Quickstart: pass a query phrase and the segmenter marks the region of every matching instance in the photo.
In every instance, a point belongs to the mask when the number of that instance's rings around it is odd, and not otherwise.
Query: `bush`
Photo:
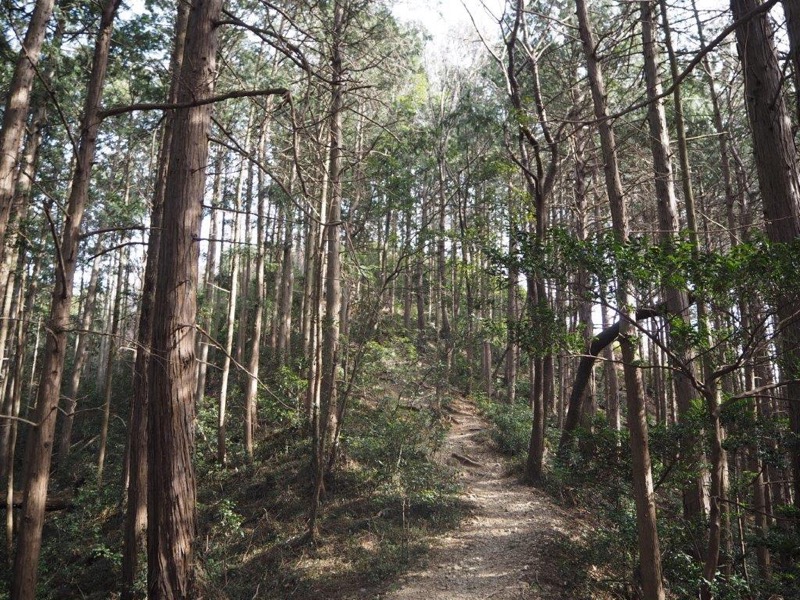
[[[531,431],[531,410],[527,403],[523,401],[511,405],[490,400],[484,397],[477,399],[480,410],[487,416],[494,426],[491,433],[491,437],[501,452],[510,456],[526,456],[528,449]]]

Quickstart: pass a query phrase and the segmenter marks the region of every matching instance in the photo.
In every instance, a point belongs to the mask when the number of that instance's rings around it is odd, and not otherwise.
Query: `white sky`
[[[433,60],[460,63],[467,61],[481,43],[475,29],[476,24],[488,41],[497,38],[499,33],[498,20],[503,10],[504,0],[395,0],[391,5],[393,14],[402,22],[415,23],[428,32],[432,39],[427,43],[426,54],[428,61]],[[470,13],[475,21],[475,26],[470,18]]]

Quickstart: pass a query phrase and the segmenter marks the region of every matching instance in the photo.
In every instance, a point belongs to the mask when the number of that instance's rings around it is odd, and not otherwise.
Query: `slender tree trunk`
[[[663,103],[660,99],[662,88],[659,74],[658,55],[656,44],[656,25],[653,14],[653,0],[646,0],[640,3],[647,94],[650,101],[647,111],[657,199],[659,227],[661,243],[668,248],[672,247],[674,238],[679,230],[669,135]],[[675,358],[672,362],[679,419],[685,417],[691,408],[691,401],[695,394],[690,381],[692,365],[688,351],[670,343]],[[698,520],[703,513],[705,495],[702,475],[684,490],[684,514],[687,519]],[[667,335],[671,338],[671,319],[677,318],[689,323],[689,301],[686,292],[669,286],[665,291],[667,309],[670,315]],[[688,169],[688,158],[682,155],[682,165],[685,169],[684,190],[689,189],[689,194],[685,196],[688,212],[694,213],[694,204]],[[686,152],[680,96],[676,96],[676,110],[679,119],[682,153]],[[692,440],[683,440],[685,455],[694,456],[698,453],[697,444]]]
[[[8,88],[0,133],[0,258],[4,252],[7,226],[10,218],[16,186],[18,160],[28,115],[33,84],[42,47],[46,34],[47,24],[54,9],[54,0],[37,0],[28,27],[14,70],[13,76]],[[5,289],[0,289],[0,298],[4,296]]]
[[[153,342],[153,324],[155,313],[155,296],[157,280],[167,174],[170,156],[174,117],[172,113],[167,113],[159,152],[157,172],[151,214],[144,279],[142,289],[137,336],[137,349],[134,367],[133,390],[128,438],[128,486],[122,568],[122,600],[132,600],[134,596],[134,586],[139,569],[140,555],[145,548],[148,525],[148,420],[151,346]],[[190,6],[186,3],[179,3],[177,12],[171,62],[171,79],[168,101],[173,102],[177,101]],[[213,262],[214,250],[210,247],[208,260]],[[217,234],[212,228],[211,239]]]
[[[621,316],[620,329],[622,355],[625,379],[633,473],[633,485],[643,590],[646,600],[663,600],[665,596],[661,573],[661,561],[656,523],[656,510],[649,448],[646,409],[640,374],[636,366],[638,362],[635,335],[635,304],[627,282],[621,279],[618,283],[617,301]],[[615,232],[621,242],[626,242],[628,238],[628,223],[626,207],[616,153],[616,142],[614,132],[608,120],[607,99],[601,66],[597,54],[597,44],[591,26],[585,0],[576,0],[580,34],[586,59],[595,117],[598,121],[604,165],[607,192],[611,206],[612,221]]]
[[[255,267],[256,295],[253,310],[252,340],[247,368],[249,374],[246,378],[244,394],[244,431],[245,449],[249,460],[253,461],[253,440],[256,416],[258,376],[259,369],[263,318],[263,307],[265,300],[265,256],[266,250],[264,245],[265,231],[264,219],[265,213],[266,193],[259,188],[258,194],[257,221],[257,251]],[[269,139],[268,131],[265,127],[258,147],[262,149]]]
[[[515,328],[519,317],[518,300],[519,270],[513,266],[509,268],[506,314],[507,325],[506,362],[505,368],[506,390],[506,400],[509,404],[513,404],[516,398],[517,376],[517,368],[520,358],[519,345],[516,338],[517,332]],[[518,249],[517,237],[515,230],[517,224],[513,214],[515,210],[511,193],[509,193],[508,205],[509,215],[509,255],[514,256]]]
[[[587,237],[587,218],[586,163],[583,144],[586,142],[580,139],[580,128],[576,126],[573,131],[575,135],[572,148],[575,162],[574,183],[574,198],[575,224],[576,234],[579,240],[585,241]],[[590,276],[586,268],[581,267],[576,275],[575,284],[575,293],[578,304],[578,331],[582,332],[585,346],[589,347],[594,336],[593,319],[592,315],[593,303],[590,291]],[[589,398],[593,396],[591,392],[586,394],[582,402],[584,406],[582,413],[584,426],[589,425],[587,406]],[[592,386],[586,386],[587,391]]]
[[[25,356],[25,346],[29,329],[28,315],[32,313],[37,291],[36,281],[41,265],[41,255],[37,255],[31,270],[31,283],[26,292],[23,316],[18,322],[10,377],[7,383],[6,402],[10,408],[9,415],[13,417],[19,417],[22,401],[22,391]],[[10,423],[9,435],[0,440],[2,455],[0,467],[6,480],[6,539],[9,560],[13,556],[14,520],[13,502],[14,491],[14,465],[19,422],[13,419]]]
[[[88,357],[89,343],[96,302],[100,265],[101,261],[96,258],[92,265],[92,269],[83,304],[83,312],[80,324],[80,329],[77,333],[78,340],[73,363],[73,368],[62,418],[60,438],[58,450],[58,461],[63,465],[70,453],[73,426],[82,376]],[[101,248],[101,240],[98,239],[95,252]]]
[[[3,414],[18,418],[22,397],[22,390],[26,350],[25,346],[30,326],[30,320],[38,288],[37,278],[41,267],[42,257],[40,252],[34,259],[31,269],[30,283],[25,292],[25,300],[22,319],[17,325],[17,330],[12,357],[12,365],[9,370],[11,377],[7,383],[7,389],[4,399],[4,407]],[[19,422],[12,419],[2,419],[3,423],[0,423],[0,482],[6,479],[13,470],[16,438],[16,433]],[[11,551],[8,556],[12,556]]]
[[[233,233],[233,239],[231,261],[231,282],[230,286],[226,328],[226,337],[221,378],[218,411],[217,448],[217,461],[223,465],[227,465],[227,448],[226,444],[227,428],[227,401],[236,318],[242,249],[238,246],[242,236],[240,225],[240,214],[242,206],[245,166],[243,158],[240,171],[237,181]],[[252,113],[251,111],[246,131],[244,147],[249,149]]]
[[[23,496],[22,523],[15,559],[12,592],[13,600],[33,600],[36,593],[37,572],[55,428],[65,356],[74,277],[78,256],[79,233],[87,201],[91,167],[94,159],[99,123],[98,114],[107,67],[113,22],[120,0],[108,0],[103,9],[95,46],[94,55],[83,116],[77,158],[61,241],[56,252],[56,279],[53,292],[43,370],[37,396],[35,419],[38,426],[32,429],[28,438],[26,454],[25,488]]]
[[[204,277],[205,291],[205,305],[203,325],[206,332],[211,335],[213,327],[217,293],[216,278],[217,264],[216,266],[217,239],[220,234],[220,228],[218,224],[218,213],[213,206],[221,198],[222,186],[223,152],[219,149],[215,161],[213,189],[210,220],[211,220]],[[199,344],[199,353],[197,383],[195,394],[195,406],[201,406],[205,399],[206,385],[206,380],[210,350],[210,340],[202,338]]]
[[[286,365],[290,352],[293,295],[294,285],[294,269],[292,249],[293,245],[292,235],[294,230],[292,222],[294,211],[288,206],[286,213],[286,223],[282,248],[280,287],[278,302],[278,314],[276,347],[277,365],[279,369]]]
[[[106,361],[105,375],[103,385],[103,413],[101,425],[98,456],[97,461],[97,475],[98,487],[102,486],[104,473],[108,433],[111,410],[113,365],[118,345],[117,337],[119,332],[121,312],[122,294],[127,263],[124,248],[120,248],[118,252],[118,263],[110,331],[109,332],[109,350]]]
[[[322,306],[322,295],[321,282],[325,259],[322,251],[326,232],[322,222],[310,219],[307,230],[304,292],[303,327],[303,343],[304,355],[308,361],[307,379],[308,383],[305,399],[305,415],[315,432],[319,417],[321,344],[320,343],[320,325]],[[319,215],[323,221],[327,215],[329,176],[328,169],[324,169],[319,192],[320,202]],[[330,146],[326,143],[322,158],[327,165],[330,161]]]
[[[327,437],[336,430],[335,417],[337,413],[337,381],[341,303],[342,299],[341,282],[340,242],[342,187],[341,175],[342,147],[343,80],[344,74],[341,47],[345,24],[344,8],[339,0],[335,0],[333,11],[332,49],[331,64],[332,69],[331,86],[329,175],[330,185],[330,206],[326,222],[327,260],[325,279],[325,315],[322,331],[322,350],[319,423],[315,429],[316,437],[313,452],[313,466],[314,483],[309,525],[309,531],[313,539],[317,534],[317,524],[319,507],[328,457]]]
[[[441,408],[441,399],[449,384],[450,375],[452,364],[452,335],[446,288],[446,242],[445,238],[446,210],[446,198],[444,164],[444,157],[440,155],[438,168],[439,188],[437,212],[437,230],[436,279],[436,297],[438,301],[437,311],[439,315],[437,330],[440,374],[437,378],[437,410]]]
[[[0,289],[5,289],[5,294],[0,303],[0,314],[3,318],[0,318],[0,380],[5,379],[5,372],[7,341],[12,328],[13,318],[12,314],[14,300],[17,296],[17,289],[19,282],[18,263],[19,253],[13,248],[4,256],[2,267],[3,277],[0,283]],[[17,237],[15,232],[5,238],[12,244],[16,244]],[[2,405],[3,390],[0,386],[0,405]]]

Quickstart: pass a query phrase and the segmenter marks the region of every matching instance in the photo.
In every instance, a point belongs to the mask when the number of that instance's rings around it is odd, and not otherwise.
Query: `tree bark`
[[[29,110],[31,94],[41,50],[46,34],[46,28],[54,7],[54,0],[37,0],[29,24],[8,90],[0,133],[0,258],[4,252],[6,231],[12,208],[17,179],[17,164]],[[0,299],[4,296],[5,290],[0,290]]]
[[[161,142],[150,221],[147,253],[140,305],[137,338],[137,349],[134,367],[133,388],[128,436],[128,486],[122,568],[122,600],[132,600],[134,596],[134,586],[139,569],[140,555],[145,548],[148,523],[147,505],[148,487],[148,425],[150,364],[155,306],[155,297],[167,174],[173,131],[174,114],[170,112],[166,116]],[[189,7],[188,3],[180,2],[178,6],[170,67],[171,77],[168,101],[173,104],[177,101],[187,30]],[[214,238],[216,233],[212,230],[210,237]]]
[[[194,442],[194,395],[196,384],[195,346],[196,292],[198,280],[199,236],[208,157],[207,139],[211,118],[211,105],[179,109],[174,112],[168,167],[155,299],[159,310],[154,312],[148,415],[148,595],[155,600],[175,600],[194,596],[194,574],[193,543],[196,531],[196,490],[192,457]],[[214,86],[221,0],[195,0],[190,7],[184,54],[187,58],[181,72],[177,98],[180,103],[211,97]]]
[[[663,600],[665,596],[661,572],[661,561],[656,523],[656,511],[649,449],[646,410],[640,374],[637,368],[638,358],[636,346],[634,323],[636,319],[635,303],[627,282],[623,278],[618,283],[617,302],[621,317],[619,331],[625,381],[633,472],[633,485],[643,590],[647,600]],[[598,122],[604,166],[607,193],[610,201],[613,227],[618,239],[624,243],[628,241],[628,222],[626,206],[617,159],[615,134],[608,119],[607,98],[601,66],[597,54],[597,43],[592,30],[585,0],[576,0],[580,35],[586,59],[595,117]]]
[[[72,296],[72,287],[78,256],[79,234],[87,201],[91,167],[94,159],[99,123],[98,114],[108,61],[113,23],[120,0],[108,0],[103,9],[95,45],[94,54],[82,121],[79,146],[61,241],[57,250],[56,270],[43,368],[37,396],[37,406],[34,420],[38,425],[31,430],[28,438],[25,465],[25,484],[22,514],[23,525],[19,535],[14,565],[12,596],[13,600],[33,600],[36,593],[37,573],[56,419],[63,373]]]
[[[781,93],[782,75],[773,41],[773,35],[767,14],[761,14],[739,24],[736,30],[737,45],[744,72],[746,102],[752,136],[756,167],[762,199],[766,232],[772,243],[791,243],[800,236],[800,181],[798,176],[797,157],[789,116]],[[787,391],[789,398],[800,398],[798,361],[800,354],[800,321],[796,313],[796,306],[787,301],[781,301],[777,308],[779,317],[785,324],[780,336],[783,355],[783,375],[788,380]],[[795,446],[790,451],[792,470],[794,506],[800,509],[800,448]],[[731,0],[731,8],[734,19],[738,21],[745,15],[759,6],[758,0]],[[791,432],[800,436],[800,403],[791,400],[788,404]]]

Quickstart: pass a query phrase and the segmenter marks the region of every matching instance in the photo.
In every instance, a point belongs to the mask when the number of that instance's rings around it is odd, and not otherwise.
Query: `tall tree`
[[[192,457],[194,442],[194,394],[196,386],[195,344],[196,294],[198,281],[199,237],[208,158],[208,134],[211,121],[211,105],[190,105],[210,97],[214,88],[219,26],[222,0],[194,0],[189,11],[184,56],[188,58],[180,71],[176,101],[189,106],[175,110],[169,149],[169,164],[165,182],[164,205],[154,305],[160,308],[154,313],[148,408],[148,536],[148,597],[159,600],[186,598],[194,595],[194,557],[193,546],[196,529],[196,489]]]
[[[771,242],[787,244],[794,242],[800,237],[800,179],[791,121],[783,98],[782,87],[783,78],[774,43],[774,36],[767,13],[752,15],[762,4],[757,0],[731,0],[731,11],[737,24],[736,33],[739,56],[743,66],[747,111],[750,123],[756,167],[763,205],[766,233]],[[790,398],[800,398],[800,318],[794,305],[784,301],[777,307],[782,329],[783,372]],[[793,495],[795,507],[800,508],[800,447],[795,446],[790,450],[793,478]],[[788,404],[791,430],[795,436],[800,435],[800,403],[791,400]]]
[[[342,298],[340,245],[342,188],[341,172],[342,162],[342,145],[343,81],[345,74],[342,53],[343,38],[347,21],[346,11],[350,11],[353,7],[345,6],[342,0],[334,0],[331,35],[331,103],[329,121],[329,154],[328,171],[330,200],[325,225],[326,259],[325,288],[325,316],[322,326],[322,348],[321,361],[320,408],[314,424],[314,444],[312,462],[314,484],[309,530],[312,537],[316,536],[318,509],[328,463],[328,437],[333,434],[336,425],[332,420],[337,414],[337,378],[339,354],[340,314]]]
[[[136,356],[134,366],[133,385],[127,447],[128,462],[127,466],[128,478],[126,514],[122,570],[122,599],[127,600],[133,598],[134,585],[139,567],[139,556],[144,548],[147,528],[147,486],[148,422],[150,359],[153,330],[155,292],[163,215],[166,178],[172,135],[173,111],[166,114],[166,120],[159,150],[158,167],[151,210],[146,262],[140,301]],[[170,68],[171,78],[168,102],[176,103],[187,30],[189,5],[183,2],[179,4],[174,29],[174,37]]]
[[[28,115],[33,84],[37,71],[37,66],[46,34],[46,28],[54,7],[54,0],[37,0],[15,67],[13,78],[8,89],[0,134],[0,254],[4,252],[6,231],[12,208],[17,179],[17,165]],[[0,289],[0,298],[5,297],[4,290]]]
[[[656,511],[648,435],[648,427],[643,387],[638,366],[638,342],[635,336],[636,311],[634,298],[624,274],[619,273],[617,301],[620,318],[620,344],[622,352],[633,470],[633,485],[643,591],[647,600],[662,600],[665,596],[661,572],[661,560],[656,522]],[[598,45],[593,30],[585,0],[576,0],[579,29],[585,57],[595,116],[598,122],[605,174],[606,190],[610,204],[614,231],[619,241],[623,243],[628,242],[629,228],[626,203],[618,164],[616,137],[608,117],[607,96],[601,64],[598,55]]]
[[[99,124],[99,110],[108,63],[114,19],[121,0],[108,0],[103,8],[95,45],[93,59],[81,125],[81,133],[64,226],[56,253],[56,279],[52,295],[46,348],[38,392],[35,417],[36,427],[32,428],[28,438],[25,462],[25,483],[23,499],[23,526],[20,531],[15,558],[12,597],[16,600],[32,600],[36,593],[37,574],[58,404],[63,373],[74,279],[77,264],[81,225],[87,203],[92,164],[94,160]]]

